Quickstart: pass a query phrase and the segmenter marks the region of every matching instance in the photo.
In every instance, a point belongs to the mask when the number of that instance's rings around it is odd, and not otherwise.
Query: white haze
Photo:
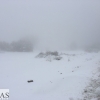
[[[35,48],[42,49],[47,49],[45,50],[54,49],[61,49],[66,50],[71,43],[75,43],[80,46],[98,43],[100,43],[100,0],[0,0],[0,40],[3,41],[12,42],[24,37],[33,37],[36,41]]]

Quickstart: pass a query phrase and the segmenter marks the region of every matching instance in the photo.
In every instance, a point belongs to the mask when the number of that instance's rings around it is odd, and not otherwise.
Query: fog
[[[1,0],[0,3],[0,41],[4,41],[9,42],[16,41],[21,38],[26,37],[32,37],[30,38],[35,40],[34,47],[35,49],[44,50],[42,49],[49,50],[56,50],[60,49],[64,50],[68,49],[70,45],[74,43],[81,47],[84,46],[100,43],[100,0]]]

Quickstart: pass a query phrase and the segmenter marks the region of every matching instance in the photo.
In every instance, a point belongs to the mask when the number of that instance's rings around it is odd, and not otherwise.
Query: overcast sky
[[[100,43],[100,0],[0,0],[0,40],[5,41],[12,42],[10,41],[21,39],[19,38],[30,36],[36,38],[37,42],[37,47],[42,48],[51,49],[49,48],[54,48],[56,49],[61,48],[66,49],[68,45],[69,45],[74,42],[75,43],[76,43],[79,45],[90,44],[98,42]]]

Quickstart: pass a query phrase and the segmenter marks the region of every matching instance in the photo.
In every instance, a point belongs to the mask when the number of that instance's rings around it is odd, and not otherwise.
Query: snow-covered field
[[[75,99],[73,100],[83,99],[84,95],[82,93],[85,88],[89,83],[91,78],[93,77],[96,72],[97,68],[100,67],[100,52],[96,53],[89,53],[81,51],[75,51],[71,52],[64,52],[62,53],[62,59],[58,61],[58,60],[47,61],[46,58],[36,58],[36,54],[37,56],[39,52],[26,53],[22,53],[12,52],[14,53],[8,52],[1,52],[0,55],[0,88],[5,89],[10,89],[10,100],[70,100]],[[30,83],[26,82],[29,80],[33,80],[35,82]],[[66,53],[68,55],[65,55],[63,53]],[[74,54],[76,55],[71,55]]]

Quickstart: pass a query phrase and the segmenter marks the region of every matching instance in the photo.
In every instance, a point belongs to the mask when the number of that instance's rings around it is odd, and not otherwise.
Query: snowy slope
[[[43,58],[35,58],[35,56],[40,52],[26,53],[10,53],[4,52],[6,53],[0,53],[0,88],[6,88],[10,89],[10,100],[68,100],[73,98],[74,100],[79,98],[83,98],[82,92],[84,88],[88,85],[89,82],[91,77],[94,75],[95,71],[100,65],[99,65],[96,63],[100,61],[100,53],[88,53],[80,51],[76,51],[78,52],[65,52],[63,53],[71,54],[75,54],[75,56],[62,55],[63,58],[60,61],[54,60],[50,62]],[[35,82],[31,83],[27,83],[28,79],[29,81],[31,79]]]

